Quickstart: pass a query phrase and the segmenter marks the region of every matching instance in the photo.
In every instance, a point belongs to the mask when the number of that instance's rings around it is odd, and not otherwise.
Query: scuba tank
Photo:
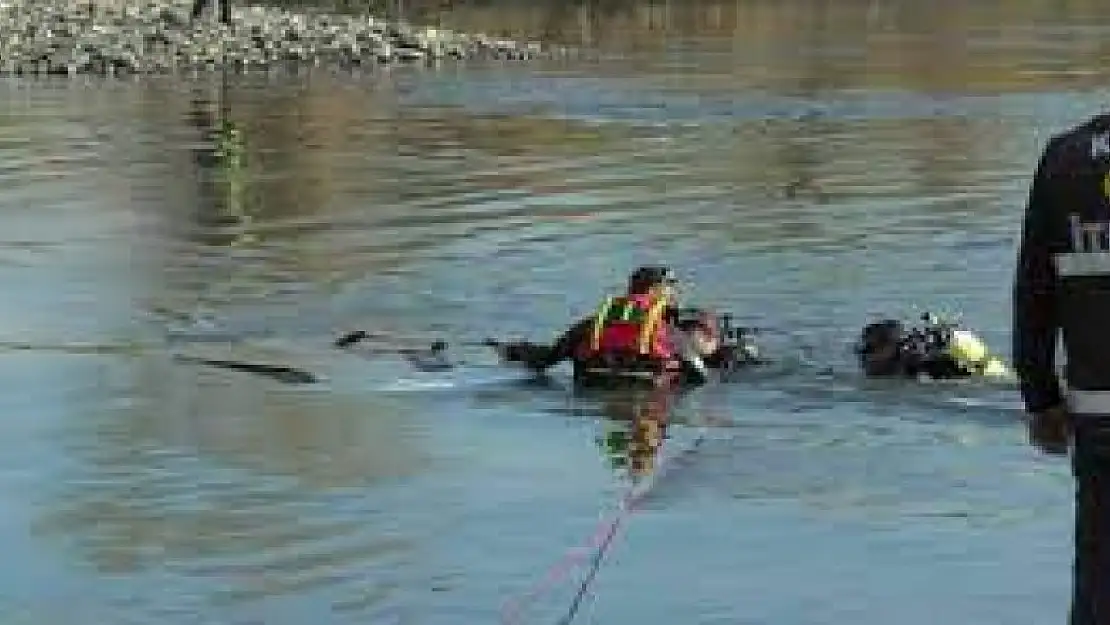
[[[952,330],[950,340],[946,348],[946,352],[959,363],[970,368],[976,367],[988,359],[989,353],[984,342],[972,332],[964,330]]]
[[[940,354],[951,360],[962,370],[969,374],[990,377],[1009,377],[1013,375],[1009,366],[1001,359],[991,354],[985,342],[977,335],[969,330],[959,329],[954,322],[941,321],[927,312],[921,319],[928,324],[924,333],[928,338],[929,347],[939,350]]]
[[[1013,376],[1013,372],[1004,361],[990,353],[984,341],[972,332],[964,330],[953,330],[952,339],[947,349],[952,358],[969,370],[983,376],[1000,378]]]

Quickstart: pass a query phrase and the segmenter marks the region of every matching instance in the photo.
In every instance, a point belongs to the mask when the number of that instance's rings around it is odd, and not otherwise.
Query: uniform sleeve
[[[1037,412],[1061,403],[1061,394],[1055,368],[1055,357],[1059,325],[1056,301],[1057,277],[1053,257],[1057,235],[1061,231],[1054,222],[1058,217],[1058,208],[1053,205],[1052,178],[1049,173],[1050,161],[1058,150],[1058,140],[1052,140],[1039,161],[1030,190],[1020,240],[1013,293],[1013,307],[1012,350],[1015,368],[1019,378],[1021,395],[1027,410]]]

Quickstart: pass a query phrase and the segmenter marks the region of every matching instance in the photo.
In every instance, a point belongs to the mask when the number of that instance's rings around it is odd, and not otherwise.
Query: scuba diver
[[[921,316],[924,326],[907,331],[898,320],[885,319],[865,325],[855,349],[862,371],[869,377],[915,377],[923,376],[933,379],[952,379],[974,377],[1007,378],[1012,376],[1010,368],[999,358],[991,354],[982,340],[972,332],[958,328],[956,323],[943,321],[928,312]]]
[[[663,387],[670,388],[701,385],[710,380],[711,370],[724,371],[762,362],[757,349],[743,329],[730,328],[727,318],[696,309],[684,309],[677,306],[677,281],[670,269],[663,266],[643,266],[632,272],[625,295],[606,297],[596,313],[574,324],[550,346],[523,342],[505,343],[499,350],[504,361],[521,363],[533,371],[541,372],[565,360],[572,360],[575,383],[581,386],[611,388],[629,386]]]

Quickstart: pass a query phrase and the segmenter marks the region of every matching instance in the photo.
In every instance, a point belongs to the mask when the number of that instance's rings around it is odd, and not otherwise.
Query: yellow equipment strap
[[[608,296],[599,309],[595,318],[592,330],[591,346],[594,351],[600,350],[601,337],[606,323],[606,320],[614,302],[615,298]]]
[[[662,298],[657,298],[653,302],[649,310],[646,320],[641,329],[639,340],[639,348],[640,354],[645,355],[650,354],[652,341],[658,330],[667,306],[666,300]]]
[[[647,355],[651,353],[652,341],[658,330],[667,307],[666,299],[659,298],[654,300],[641,327],[638,343],[638,350],[641,355]],[[614,305],[619,299],[623,306],[619,316],[625,321],[629,320],[633,311],[633,304],[625,298],[607,297],[598,310],[593,323],[591,338],[591,346],[594,351],[600,350],[602,334]]]

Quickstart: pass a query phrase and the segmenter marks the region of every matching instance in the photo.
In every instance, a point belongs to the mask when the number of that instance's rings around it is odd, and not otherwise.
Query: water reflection
[[[114,287],[137,284],[133,274],[97,269],[100,280],[53,279],[54,249],[70,249],[75,267],[104,250],[124,249],[125,228],[96,233],[75,217],[116,192],[51,176],[78,149],[57,137],[111,118],[96,140],[126,145],[131,160],[117,170],[141,217],[165,226],[143,243],[148,295],[178,302],[182,311],[209,304],[232,317],[283,314],[282,339],[327,344],[327,326],[407,333],[545,335],[590,305],[595,291],[647,256],[697,273],[696,295],[817,345],[820,365],[846,358],[847,340],[870,311],[892,312],[925,298],[957,297],[972,327],[999,327],[1012,253],[1011,243],[1038,132],[1104,105],[1103,94],[1058,93],[990,98],[942,97],[938,92],[1067,89],[1095,82],[1107,9],[1091,3],[1082,22],[1061,12],[1037,27],[1018,27],[1050,14],[1032,4],[924,4],[786,2],[625,4],[611,10],[552,4],[460,5],[444,12],[445,21],[534,19],[538,31],[563,29],[629,54],[600,63],[468,67],[455,73],[399,68],[366,76],[112,83],[95,115],[83,107],[88,90],[25,84],[17,89],[42,141],[26,142],[15,123],[2,128],[10,191],[0,201],[19,221],[20,246],[49,240],[58,247],[6,247],[4,256],[47,271],[3,275],[14,306],[4,314],[17,333],[29,315],[58,314],[59,325],[85,331],[88,309],[70,309],[43,295],[80,287],[97,300],[119,302]],[[320,362],[341,368],[351,387],[294,392],[245,375],[172,364],[157,354],[128,361],[104,354],[106,379],[126,378],[107,398],[85,393],[50,421],[56,430],[8,429],[7,443],[64,466],[48,490],[35,549],[68,548],[71,559],[119,573],[130,590],[156,572],[201,589],[201,618],[212,619],[211,603],[350,606],[352,612],[390,596],[419,546],[458,566],[450,574],[498,587],[535,555],[499,548],[510,533],[558,525],[570,507],[594,513],[593,495],[610,485],[591,465],[567,480],[566,457],[596,457],[585,420],[577,432],[542,410],[534,388],[499,393],[504,411],[483,410],[464,373],[454,388],[437,391],[448,428],[427,421],[420,393],[383,397],[370,390],[410,375],[387,363],[368,374],[323,348]],[[744,381],[720,405],[741,433],[704,444],[672,478],[644,530],[683,518],[692,492],[706,495],[699,530],[750,513],[754,502],[812,503],[819,513],[951,514],[989,519],[1014,508],[1050,512],[1034,483],[997,481],[1028,463],[1016,435],[938,402],[882,402],[858,388],[836,392],[807,365],[754,384]],[[680,434],[659,398],[610,398],[586,411],[621,431],[599,442],[633,478],[659,470],[660,441]],[[799,541],[793,507],[779,519],[756,528],[769,563],[798,561],[787,545],[818,549],[825,540],[851,555],[867,542],[850,528]],[[461,439],[483,442],[444,454],[462,464],[497,467],[501,475],[430,470],[428,432],[445,448]],[[697,531],[673,553],[641,552],[698,569]],[[242,162],[218,147],[229,120],[244,133]],[[452,607],[477,612],[495,604],[497,597],[449,594]],[[733,566],[722,568],[722,587],[767,581]],[[704,551],[741,553],[740,532],[727,531]],[[528,549],[557,551],[566,541],[532,531]],[[41,411],[20,401],[11,423],[41,423]],[[81,177],[92,181],[109,167],[89,156]],[[647,579],[641,605],[653,611],[659,586]],[[956,240],[982,242],[972,255],[950,253]],[[43,396],[57,395],[58,367],[50,367]],[[937,563],[924,557],[904,565],[933,575]],[[505,520],[493,509],[511,503],[522,513]],[[920,601],[932,604],[947,591],[930,587]],[[436,515],[453,525],[429,538]],[[739,604],[719,618],[750,618]],[[1039,545],[1019,532],[999,540]],[[17,510],[29,503],[17,495],[3,503]],[[698,621],[697,604],[675,610]],[[47,179],[29,195],[26,179]],[[511,439],[535,445],[508,451]],[[1025,575],[1010,585],[1028,591]]]
[[[244,205],[256,207],[234,226],[210,228],[203,223],[228,214],[227,185],[206,187],[198,231],[221,244],[258,238],[262,241],[234,251],[216,245],[181,250],[168,260],[171,268],[208,267],[189,281],[226,299],[236,294],[273,304],[303,307],[306,302],[272,296],[321,286],[340,287],[372,272],[383,275],[405,273],[420,259],[449,259],[494,241],[511,254],[540,243],[621,231],[640,238],[684,233],[787,246],[809,241],[857,250],[861,231],[869,228],[862,211],[920,212],[904,201],[921,194],[965,193],[997,182],[980,176],[1004,166],[1002,155],[982,148],[1012,129],[991,118],[946,116],[879,119],[861,117],[872,103],[845,103],[842,111],[817,109],[791,119],[702,123],[700,127],[645,130],[620,124],[593,125],[530,115],[489,114],[460,107],[414,105],[400,109],[394,88],[411,78],[379,81],[371,92],[359,92],[341,79],[318,79],[302,91],[275,84],[264,106],[243,87],[215,111],[230,109],[233,99],[249,135],[248,162],[257,164]],[[211,99],[196,98],[190,119],[218,125]],[[611,97],[636,101],[640,91],[613,87]],[[195,152],[198,163],[214,162],[212,145]],[[813,76],[832,71],[814,59]],[[358,314],[374,314],[362,300]],[[222,177],[209,173],[201,177],[214,183]]]
[[[343,95],[351,90],[333,83],[323,98],[318,87],[303,89],[294,84],[222,75],[179,84],[144,83],[139,93],[161,132],[146,139],[163,151],[165,162],[170,164],[142,197],[144,211],[157,215],[170,227],[161,229],[156,254],[161,261],[154,288],[159,292],[159,307],[186,317],[205,309],[229,310],[250,308],[252,319],[221,320],[245,333],[291,329],[292,317],[303,314],[317,317],[323,326],[329,321],[321,316],[321,301],[309,301],[303,293],[324,290],[345,267],[349,256],[332,254],[332,248],[310,238],[325,224],[335,224],[360,203],[336,209],[337,173],[352,185],[369,179],[363,175],[344,175],[357,170],[358,161],[352,163],[344,146],[352,137],[373,141],[364,134],[340,132],[346,121],[341,114],[356,105],[345,106]],[[175,152],[188,152],[191,189],[181,187],[179,170],[173,166]],[[260,87],[269,95],[261,100],[253,96]],[[373,105],[375,96],[362,102]]]
[[[257,202],[251,202],[251,189],[244,127],[233,118],[227,99],[228,76],[222,73],[208,89],[203,85],[194,86],[186,123],[196,130],[196,140],[192,152],[198,187],[194,235],[199,243],[211,246],[229,246],[251,241],[252,211],[257,210]]]
[[[40,537],[64,537],[78,555],[106,573],[133,575],[170,570],[183,577],[220,579],[208,600],[236,603],[278,595],[323,593],[321,601],[342,603],[350,609],[364,609],[368,600],[381,601],[408,559],[419,524],[405,524],[405,514],[390,513],[397,497],[394,486],[421,473],[428,465],[417,425],[387,400],[356,402],[329,394],[281,393],[249,379],[215,371],[174,368],[152,356],[139,361],[134,386],[115,390],[129,400],[100,414],[84,415],[84,425],[67,430],[60,442],[73,463],[34,529]]]
[[[634,480],[647,478],[655,471],[660,451],[667,437],[671,411],[676,398],[673,394],[659,391],[648,391],[641,393],[608,393],[600,400],[599,413],[605,420],[602,425],[604,432],[595,440],[611,466]]]
[[[593,46],[632,57],[625,62],[640,72],[656,72],[660,79],[680,84],[659,70],[675,60],[642,53],[679,49],[698,68],[681,79],[682,88],[694,90],[766,87],[802,92],[814,88],[898,87],[931,91],[1006,91],[1080,86],[1093,87],[1105,82],[1100,46],[1110,26],[1110,7],[1090,0],[1057,6],[1031,0],[973,4],[951,1],[926,4],[910,0],[830,2],[826,0],[796,0],[775,3],[716,0],[681,2],[646,0],[568,3],[551,0],[536,3],[459,1],[446,6],[433,0],[407,0],[408,13],[416,19],[433,19],[446,26]],[[624,65],[614,62],[598,70],[606,73]],[[823,66],[824,74],[813,73],[815,58]]]
[[[141,193],[135,193],[143,212],[158,218],[157,242],[150,245],[151,257],[159,261],[151,270],[152,307],[186,319],[236,300],[244,285],[257,281],[258,227],[264,207],[255,179],[258,171],[247,149],[252,140],[232,101],[229,76],[216,75],[191,84],[168,86],[155,82],[139,88],[140,101],[152,108],[149,117],[162,136],[144,137],[154,148],[163,167],[157,176],[140,182]]]

